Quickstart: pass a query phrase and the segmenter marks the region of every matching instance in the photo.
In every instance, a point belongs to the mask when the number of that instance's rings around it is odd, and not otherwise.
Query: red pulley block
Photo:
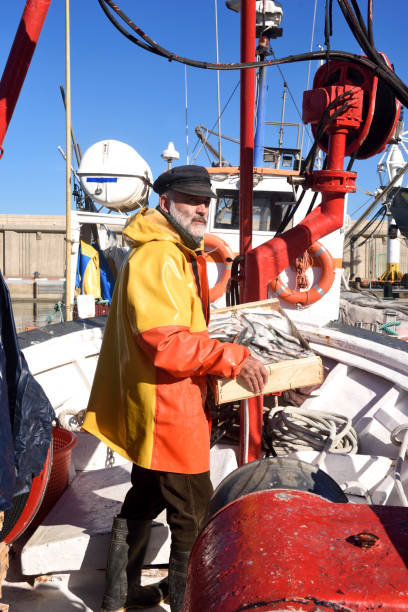
[[[348,128],[345,151],[345,155],[354,155],[356,159],[364,159],[374,155],[383,150],[394,132],[400,113],[400,104],[387,84],[376,76],[366,67],[347,61],[332,61],[318,68],[313,83],[314,89],[304,93],[303,106],[303,121],[310,124],[315,138],[318,130],[319,121],[325,109],[339,95],[353,92],[351,99],[343,98],[351,106],[339,119],[344,127]],[[326,130],[319,140],[319,147],[327,154],[329,147],[329,135]],[[386,56],[382,54],[387,66],[391,66]],[[343,104],[340,99],[339,105]]]

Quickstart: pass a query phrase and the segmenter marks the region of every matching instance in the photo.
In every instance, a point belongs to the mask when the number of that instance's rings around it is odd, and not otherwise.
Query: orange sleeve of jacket
[[[147,331],[137,337],[138,344],[151,358],[155,366],[165,370],[175,377],[181,377],[210,374],[221,377],[234,378],[238,375],[246,358],[249,354],[249,350],[241,345],[221,342],[210,338],[207,331],[195,333],[178,326],[169,326],[152,329]]]

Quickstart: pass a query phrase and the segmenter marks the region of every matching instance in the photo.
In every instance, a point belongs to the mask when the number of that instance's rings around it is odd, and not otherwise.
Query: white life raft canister
[[[148,204],[148,200],[151,190],[153,179],[151,169],[144,159],[131,146],[116,140],[102,140],[89,147],[82,157],[78,172],[84,191],[93,200],[110,209],[117,211],[128,212]]]

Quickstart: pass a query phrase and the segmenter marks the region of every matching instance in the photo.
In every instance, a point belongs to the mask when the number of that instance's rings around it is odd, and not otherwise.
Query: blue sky
[[[153,55],[135,46],[121,35],[106,18],[96,0],[71,0],[71,31],[72,117],[74,133],[83,151],[100,139],[111,138],[123,141],[134,147],[148,162],[155,177],[167,167],[160,155],[171,139],[180,153],[180,163],[186,163],[185,69],[183,65]],[[4,143],[4,155],[0,162],[0,213],[43,214],[65,214],[65,163],[56,147],[65,148],[65,115],[58,85],[65,84],[65,0],[53,0]],[[118,0],[119,7],[155,41],[179,55],[201,60],[216,61],[214,0],[158,0],[153,1]],[[403,81],[408,83],[408,68],[405,45],[408,5],[406,0],[377,0],[374,4],[374,39],[378,50],[385,52]],[[203,151],[196,159],[198,149],[194,128],[199,124],[212,128],[217,120],[217,85],[216,72],[187,67],[187,82],[189,149],[190,161],[206,165],[210,162]],[[305,52],[310,49],[314,0],[282,0],[284,37],[272,42],[276,57]],[[240,16],[227,9],[224,0],[218,0],[219,52],[221,62],[237,62],[240,56]],[[297,63],[280,67],[291,91],[286,104],[285,121],[300,122],[292,95],[299,110],[307,81],[308,63]],[[349,199],[349,212],[358,217],[369,198],[363,191],[374,191],[378,185],[377,157],[356,163],[358,192]],[[0,71],[3,70],[26,0],[15,0],[1,7],[0,40]],[[268,88],[266,100],[266,120],[280,120],[282,99],[282,77],[277,68],[268,68]],[[361,52],[334,2],[334,33],[331,43],[332,49]],[[221,127],[224,134],[239,139],[239,87],[222,116]],[[222,109],[239,81],[239,72],[220,72]],[[318,0],[313,49],[324,42],[324,0]],[[223,145],[223,150],[230,163],[238,163],[239,155],[238,145]],[[267,127],[264,144],[278,145],[278,133]],[[287,129],[287,146],[293,145],[294,132]],[[365,14],[367,0],[360,0],[361,11]],[[311,68],[312,77],[317,67],[316,61]],[[310,144],[305,136],[306,153]],[[156,204],[154,194],[150,204]]]

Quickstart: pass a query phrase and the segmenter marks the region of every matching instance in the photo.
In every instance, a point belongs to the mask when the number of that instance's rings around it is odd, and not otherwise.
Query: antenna
[[[310,47],[310,53],[313,49],[314,41],[314,37],[316,17],[317,4],[317,0],[315,0],[314,9],[312,29]],[[301,136],[300,153],[300,158],[302,159],[303,144],[304,140],[305,125],[303,123]],[[308,66],[308,71],[306,89],[307,91],[309,88],[310,77],[311,67],[311,61],[310,59]]]
[[[218,112],[218,156],[219,166],[222,166],[222,161],[221,138],[221,123],[220,100],[220,81],[219,70],[217,70],[217,90]],[[218,34],[218,19],[217,0],[214,0],[215,6],[215,19],[216,41],[216,61],[218,65],[219,59]]]
[[[168,169],[171,169],[173,160],[178,160],[180,156],[179,152],[175,149],[174,144],[171,140],[168,144],[167,149],[164,150],[161,155],[162,158],[167,161],[168,165]]]
[[[66,321],[72,321],[71,289],[72,285],[71,270],[71,252],[72,248],[71,225],[71,83],[70,60],[70,9],[69,0],[65,0],[65,5],[65,52],[66,74],[66,91],[65,98],[66,120],[66,194],[66,237],[65,288],[65,309]]]
[[[185,63],[185,112],[186,134],[186,158],[187,166],[189,163],[189,150],[188,131],[188,98],[187,91],[188,93],[187,86],[187,65]]]

